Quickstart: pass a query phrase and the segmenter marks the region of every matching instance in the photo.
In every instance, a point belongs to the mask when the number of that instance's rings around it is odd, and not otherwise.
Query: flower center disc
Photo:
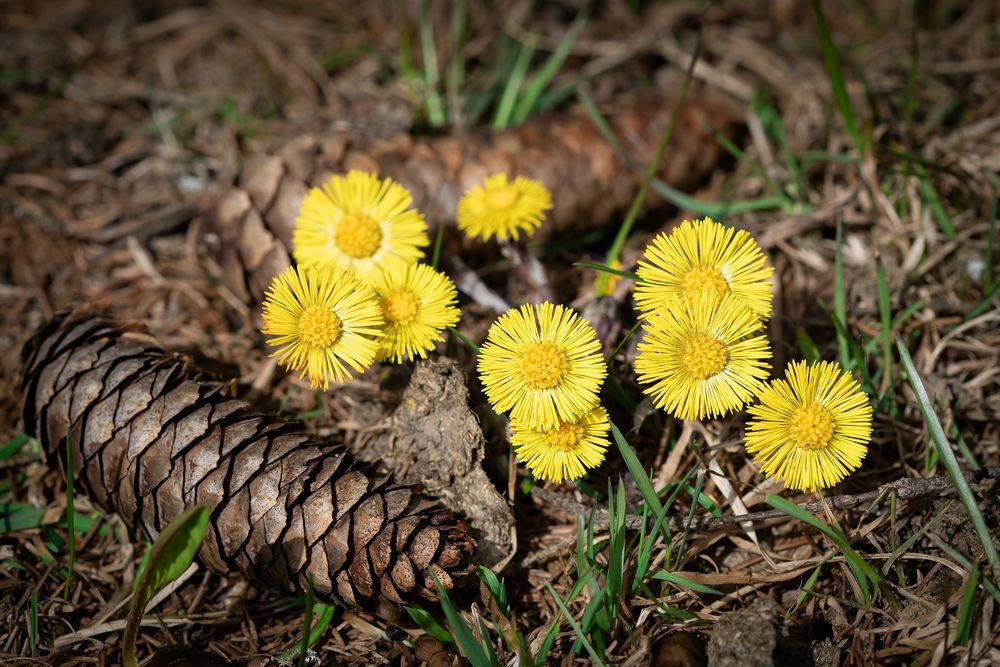
[[[720,299],[730,291],[728,283],[719,271],[711,267],[705,266],[700,266],[689,271],[684,277],[682,287],[685,294],[692,295],[705,290],[713,290]]]
[[[834,425],[831,413],[828,409],[817,403],[809,403],[796,409],[790,419],[789,431],[792,438],[800,448],[812,450],[824,448],[829,445],[833,435]]]
[[[393,323],[406,324],[410,322],[415,318],[418,308],[418,302],[415,296],[410,292],[403,290],[397,290],[381,300],[381,305],[384,317],[389,322]]]
[[[550,343],[534,343],[522,354],[519,365],[519,369],[527,384],[536,389],[549,389],[557,386],[564,376],[568,365],[563,351],[558,347]]]
[[[681,360],[684,367],[695,377],[702,380],[710,378],[723,370],[728,360],[728,352],[723,343],[704,333],[700,333],[691,337],[686,343],[682,351]]]
[[[313,305],[306,308],[300,316],[298,327],[298,332],[302,340],[311,346],[322,348],[329,347],[337,341],[342,332],[342,322],[331,309],[318,305]]]
[[[485,193],[485,199],[490,208],[501,210],[508,209],[514,205],[518,198],[519,193],[514,184],[509,184],[499,188],[490,190]]]
[[[582,426],[569,423],[563,423],[558,427],[550,429],[546,432],[544,438],[546,445],[562,452],[569,452],[575,449],[584,430]]]
[[[378,249],[382,241],[382,233],[378,223],[367,216],[361,215],[347,215],[336,228],[334,240],[341,252],[351,258],[356,259],[362,259],[372,257]]]

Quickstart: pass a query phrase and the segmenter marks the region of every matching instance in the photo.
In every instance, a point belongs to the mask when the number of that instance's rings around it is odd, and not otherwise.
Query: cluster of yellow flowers
[[[647,248],[638,266],[635,299],[643,320],[644,337],[638,348],[635,367],[639,381],[656,406],[684,420],[723,416],[756,399],[757,403],[747,409],[752,418],[746,428],[746,448],[766,474],[781,478],[790,489],[815,490],[835,484],[861,465],[871,433],[872,406],[856,381],[835,363],[822,362],[808,366],[804,361],[791,363],[785,378],[768,382],[771,353],[764,331],[771,312],[772,272],[762,251],[747,231],[731,229],[707,218],[683,223],[671,233],[658,235]]]
[[[320,188],[312,188],[304,199],[295,222],[292,250],[297,264],[274,278],[263,302],[263,330],[280,364],[308,378],[312,386],[327,390],[331,383],[342,383],[379,361],[403,362],[406,358],[425,357],[448,327],[456,325],[460,318],[455,285],[446,275],[421,262],[429,242],[425,219],[412,205],[412,196],[402,185],[366,172],[352,171],[345,176],[333,176]],[[469,190],[459,203],[458,224],[469,236],[517,240],[519,233],[531,234],[541,223],[545,211],[551,208],[551,196],[541,184],[518,176],[513,182],[502,173]]]
[[[634,364],[638,379],[655,406],[683,420],[721,417],[752,403],[745,445],[766,474],[781,477],[790,488],[814,490],[835,484],[861,464],[871,432],[872,409],[856,381],[834,363],[792,363],[785,378],[769,382],[771,352],[764,330],[771,313],[772,272],[761,249],[748,233],[706,219],[681,223],[673,232],[655,237],[639,262],[635,295],[644,333]],[[301,372],[315,388],[343,382],[377,361],[423,358],[460,317],[455,286],[447,276],[420,262],[429,243],[426,224],[405,188],[391,180],[354,170],[308,192],[297,220],[293,240],[296,264],[274,279],[263,305],[264,331],[281,365]],[[594,329],[572,309],[547,302],[514,308],[494,321],[479,352],[478,369],[487,398],[497,413],[510,413],[511,443],[519,459],[539,478],[556,481],[576,479],[603,461],[608,446],[609,418],[598,396],[608,370]],[[471,237],[517,241],[520,235],[531,236],[552,206],[551,194],[537,181],[498,173],[468,191],[458,204],[457,225]]]
[[[402,362],[405,358],[424,357],[441,337],[441,332],[459,321],[456,287],[448,277],[420,261],[429,242],[424,216],[411,207],[412,196],[398,183],[359,171],[350,171],[346,177],[334,176],[321,188],[313,188],[304,199],[292,238],[296,265],[274,278],[263,303],[263,329],[281,365],[307,376],[312,386],[328,389],[331,382],[341,384],[378,361]]]

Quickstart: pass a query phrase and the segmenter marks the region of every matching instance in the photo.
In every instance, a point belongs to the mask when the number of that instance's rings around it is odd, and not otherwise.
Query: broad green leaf
[[[192,562],[202,542],[210,516],[208,507],[197,505],[188,509],[169,523],[156,539],[150,551],[148,563],[134,592],[122,643],[123,661],[127,667],[137,667],[138,663],[135,654],[135,645],[141,620],[148,602],[159,590],[182,574]]]

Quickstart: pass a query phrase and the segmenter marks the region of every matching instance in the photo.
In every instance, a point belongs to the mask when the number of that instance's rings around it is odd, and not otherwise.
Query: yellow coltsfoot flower
[[[263,333],[268,336],[267,343],[278,348],[271,356],[277,356],[279,364],[308,378],[312,387],[327,390],[331,382],[341,383],[350,379],[353,371],[362,372],[373,363],[384,323],[378,301],[373,291],[344,269],[329,267],[320,268],[290,267],[272,280],[263,304]]]
[[[759,391],[768,375],[771,352],[765,336],[759,333],[763,327],[761,320],[733,296],[728,294],[719,301],[714,293],[698,292],[691,296],[676,298],[654,312],[643,327],[645,334],[639,345],[635,365],[639,381],[656,406],[682,419],[714,418],[740,408]]]
[[[412,197],[405,188],[389,179],[380,180],[375,174],[352,170],[346,177],[334,176],[321,188],[312,188],[305,198],[297,218],[293,238],[294,255],[297,262],[305,266],[340,266],[352,271],[363,280],[378,268],[390,268],[414,263],[423,257],[423,247],[428,245],[427,226],[421,214],[411,207]]]
[[[531,428],[548,429],[579,418],[599,403],[598,392],[608,371],[594,329],[573,310],[546,302],[536,306],[529,304],[508,311],[494,322],[479,353],[478,370],[487,398],[496,412],[503,413],[510,410],[512,418]]]
[[[777,379],[766,385],[759,396],[759,402],[747,409],[752,418],[746,428],[746,448],[765,474],[782,479],[787,488],[811,491],[833,486],[859,467],[867,451],[866,446],[871,437],[872,409],[867,396],[851,375],[832,362],[820,362],[812,365],[800,360],[789,365],[785,379]]]
[[[607,411],[599,405],[577,419],[560,423],[553,427],[542,429],[532,427],[517,419],[511,419],[511,443],[517,456],[536,478],[558,482],[577,479],[583,476],[587,470],[599,466],[603,460],[608,446],[608,435],[610,428]]]
[[[772,268],[767,265],[764,253],[747,231],[727,227],[708,218],[696,221],[685,221],[669,234],[661,233],[648,246],[638,264],[635,297],[639,310],[646,316],[670,302],[674,298],[707,292],[720,298],[728,293],[760,318],[770,317],[772,293]]]
[[[457,291],[451,279],[427,265],[418,263],[402,267],[378,271],[371,276],[370,283],[376,293],[386,324],[376,357],[380,361],[389,360],[399,364],[406,358],[425,357],[427,352],[433,350],[436,342],[442,340],[441,332],[459,321],[461,314],[457,306]]]
[[[465,193],[459,202],[457,210],[457,225],[469,236],[487,241],[495,235],[499,240],[518,239],[521,232],[530,237],[541,224],[545,213],[552,208],[551,194],[540,182],[519,176],[510,182],[506,174],[501,173],[488,177],[482,185],[475,186]]]

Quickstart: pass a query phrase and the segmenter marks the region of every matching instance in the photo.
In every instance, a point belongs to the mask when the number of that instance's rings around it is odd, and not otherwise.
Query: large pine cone
[[[273,277],[289,266],[295,217],[308,188],[319,185],[332,175],[356,169],[377,173],[402,183],[414,197],[414,206],[425,214],[431,224],[452,222],[461,194],[490,174],[501,172],[538,179],[553,193],[553,208],[535,239],[555,234],[577,233],[603,223],[630,203],[641,181],[635,165],[643,166],[652,161],[657,143],[672,109],[672,102],[647,98],[611,116],[610,122],[635,166],[621,161],[584,113],[539,115],[520,127],[497,133],[481,132],[461,137],[414,138],[404,134],[391,139],[355,141],[343,134],[304,137],[278,154],[249,157],[234,185],[213,197],[204,208],[203,240],[222,268],[225,282],[243,300],[259,302]],[[709,129],[731,136],[737,123],[732,112],[716,102],[689,99],[681,112],[659,174],[664,181],[681,189],[695,185],[717,163],[720,150]]]
[[[64,460],[66,436],[72,437],[75,483],[97,504],[153,538],[175,517],[196,503],[211,508],[210,528],[198,555],[208,567],[223,574],[235,570],[288,593],[302,592],[311,578],[317,597],[371,609],[380,599],[400,604],[409,594],[438,599],[430,569],[446,588],[470,571],[475,545],[464,523],[421,494],[418,488],[375,476],[355,464],[343,444],[312,438],[296,424],[253,412],[244,402],[231,398],[227,384],[207,378],[192,368],[189,357],[164,352],[149,336],[126,332],[83,309],[51,320],[24,349],[23,413],[26,430],[38,439],[52,463]]]

